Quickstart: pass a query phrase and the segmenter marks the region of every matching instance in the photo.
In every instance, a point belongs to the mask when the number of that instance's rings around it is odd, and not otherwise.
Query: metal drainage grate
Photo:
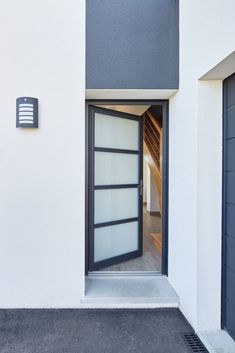
[[[208,353],[207,349],[205,347],[200,340],[196,334],[192,333],[187,333],[182,335],[185,341],[192,350],[192,352],[197,353]]]

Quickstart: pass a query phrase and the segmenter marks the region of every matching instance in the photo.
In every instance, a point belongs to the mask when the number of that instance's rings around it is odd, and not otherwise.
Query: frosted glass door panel
[[[105,185],[128,184],[138,184],[138,155],[134,154],[117,153],[101,152],[95,152],[95,185]]]
[[[122,189],[111,189],[95,190],[95,224],[100,223],[113,221],[131,218],[138,217],[138,188],[124,188]]]
[[[94,261],[96,262],[114,257],[138,250],[138,222],[131,222],[105,227],[99,228],[95,228],[94,233]]]
[[[95,113],[95,147],[111,148],[120,149],[138,150],[139,138],[139,125],[138,121],[116,117],[98,113]]]

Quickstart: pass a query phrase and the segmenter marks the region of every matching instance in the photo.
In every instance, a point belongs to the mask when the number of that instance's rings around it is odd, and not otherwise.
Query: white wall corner
[[[221,241],[222,237],[221,233],[222,225],[222,149],[222,81],[218,80],[216,81],[199,81],[198,86],[198,136],[197,140],[198,150],[197,162],[198,166],[197,181],[197,285],[197,325],[199,330],[215,330],[220,329],[221,301],[221,252],[222,246]]]

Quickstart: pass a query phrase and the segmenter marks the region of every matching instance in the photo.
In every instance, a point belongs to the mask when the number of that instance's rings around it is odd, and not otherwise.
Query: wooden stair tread
[[[155,239],[155,240],[162,241],[162,234],[160,233],[150,233],[151,237]]]
[[[162,254],[162,234],[160,233],[150,233],[150,235],[152,239],[153,244],[157,251],[161,254]]]

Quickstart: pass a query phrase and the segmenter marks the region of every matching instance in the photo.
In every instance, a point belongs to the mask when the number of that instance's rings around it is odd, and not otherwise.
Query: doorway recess
[[[86,182],[86,274],[108,275],[167,274],[168,244],[168,101],[105,101],[87,101],[87,114],[86,169],[87,173]]]

